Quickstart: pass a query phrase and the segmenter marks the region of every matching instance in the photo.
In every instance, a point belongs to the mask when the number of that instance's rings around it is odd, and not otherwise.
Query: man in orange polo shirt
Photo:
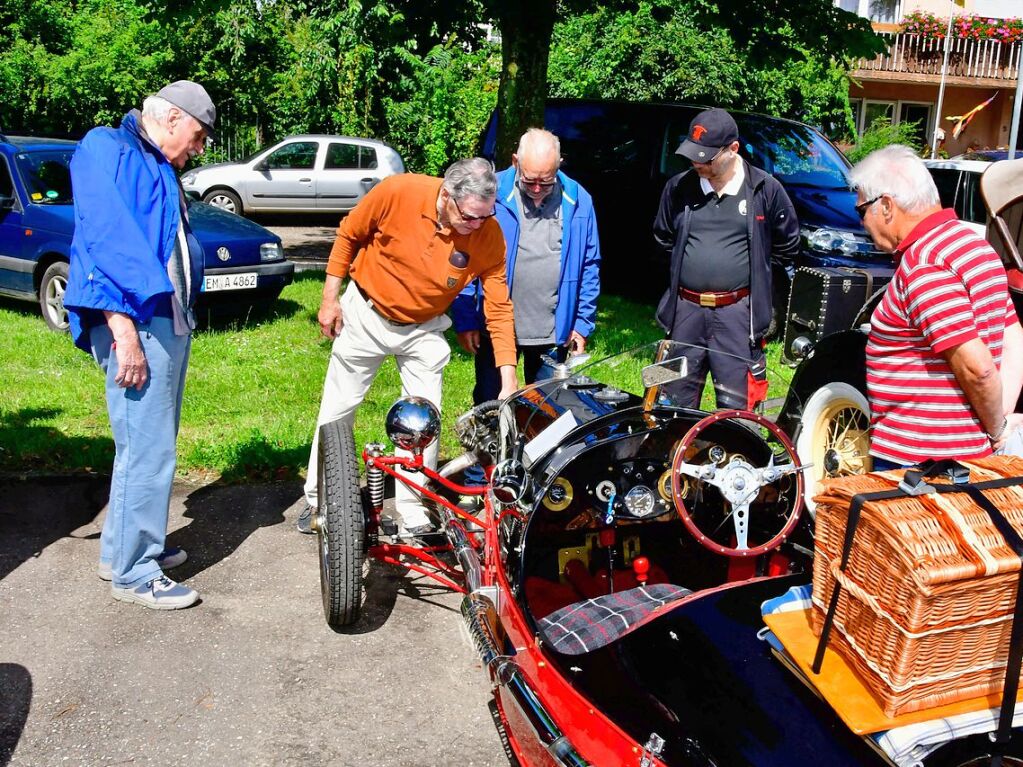
[[[318,318],[323,335],[334,339],[310,456],[305,491],[307,506],[297,522],[300,532],[308,532],[317,501],[318,426],[339,419],[351,419],[386,356],[395,356],[405,396],[423,396],[440,407],[443,369],[451,355],[443,332],[452,324],[445,311],[466,284],[477,277],[483,286],[487,329],[492,336],[501,382],[501,399],[517,390],[515,342],[512,311],[505,275],[505,244],[501,229],[493,218],[497,182],[491,163],[475,158],[457,161],[448,168],[443,180],[416,174],[392,176],[377,184],[341,223],[329,260]],[[418,497],[400,482],[396,484],[396,506],[408,535],[421,535],[431,531],[431,524]],[[426,450],[424,460],[436,467],[437,443]],[[339,298],[344,277],[350,277],[345,293]]]

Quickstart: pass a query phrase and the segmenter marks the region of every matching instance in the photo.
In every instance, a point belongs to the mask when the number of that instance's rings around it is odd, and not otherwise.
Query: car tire
[[[365,514],[360,486],[352,424],[338,420],[322,425],[319,432],[318,469],[318,506],[316,524],[319,548],[321,594],[326,622],[333,627],[347,626],[358,620],[365,596],[364,569],[366,551]]]
[[[242,203],[238,195],[229,189],[216,189],[207,192],[203,197],[203,201],[209,204],[240,216],[243,215],[243,210]]]
[[[64,297],[68,282],[69,264],[63,261],[57,261],[50,265],[43,274],[39,288],[39,302],[41,313],[49,329],[56,332],[65,333],[69,331],[69,324],[68,313],[64,306]]]
[[[812,498],[818,492],[821,481],[827,478],[865,473],[870,470],[869,439],[870,407],[865,396],[852,385],[842,382],[831,382],[818,389],[807,401],[796,436],[795,445],[801,465],[814,464],[805,474],[805,505],[814,516],[817,508]]]

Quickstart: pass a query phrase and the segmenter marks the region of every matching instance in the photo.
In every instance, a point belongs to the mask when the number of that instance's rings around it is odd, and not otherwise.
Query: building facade
[[[1017,0],[900,0],[835,0],[835,5],[871,20],[875,30],[888,41],[888,50],[874,59],[858,61],[851,72],[850,100],[859,135],[878,117],[886,117],[895,123],[915,122],[922,144],[930,146],[936,122],[945,137],[939,146],[951,156],[976,148],[1005,148],[1009,140],[1012,112],[1023,44],[998,31],[1003,21],[1021,16],[1023,5]],[[940,22],[925,33],[906,31],[906,16],[917,11],[935,16]],[[960,37],[958,21],[979,16],[993,32]],[[940,117],[936,114],[950,12],[953,16],[953,33],[950,39]],[[954,136],[959,117],[966,115],[986,102]]]

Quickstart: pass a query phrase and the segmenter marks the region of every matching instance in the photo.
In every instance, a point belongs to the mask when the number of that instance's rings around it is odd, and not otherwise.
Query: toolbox
[[[792,362],[791,345],[795,338],[802,336],[815,343],[825,336],[843,330],[853,328],[862,312],[873,307],[894,274],[891,268],[801,267],[796,270],[792,280],[782,353],[784,361]]]

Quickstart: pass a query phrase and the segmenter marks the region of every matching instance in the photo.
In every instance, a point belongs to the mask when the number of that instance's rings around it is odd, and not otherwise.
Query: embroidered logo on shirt
[[[453,277],[447,277],[447,288],[451,289],[455,287],[457,283],[457,279]]]
[[[741,216],[746,216],[747,212],[747,203],[745,199],[739,201],[738,206],[738,211]]]

